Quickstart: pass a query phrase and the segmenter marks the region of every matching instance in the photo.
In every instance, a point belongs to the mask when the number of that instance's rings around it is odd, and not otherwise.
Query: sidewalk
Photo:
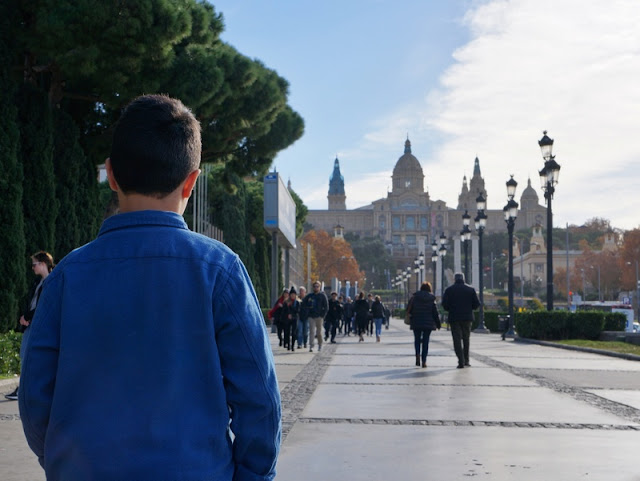
[[[426,369],[415,367],[412,332],[398,319],[393,319],[391,329],[382,331],[382,343],[375,343],[375,337],[365,337],[366,343],[357,343],[357,337],[338,336],[338,344],[324,344],[321,353],[301,349],[291,352],[279,347],[276,334],[270,334],[283,401],[283,443],[278,466],[277,481],[322,480],[390,480],[429,479],[444,481],[473,478],[491,480],[592,480],[640,481],[640,362],[531,344],[502,341],[498,335],[471,334],[471,368],[457,369],[449,331],[433,332]],[[17,403],[0,399],[0,480],[5,481],[43,481],[45,476],[23,438]],[[6,380],[0,384],[1,394],[13,389]]]
[[[384,330],[381,344],[368,337],[363,345],[353,337],[339,337],[339,344],[327,346],[292,377],[295,365],[308,359],[308,354],[290,353],[274,348],[286,415],[285,436],[278,465],[278,480],[406,480],[410,479],[459,480],[471,477],[490,480],[640,480],[640,362],[503,340],[497,335],[471,334],[471,368],[457,369],[449,331],[433,332],[426,369],[414,367],[413,335],[401,321],[393,318],[391,330]],[[289,406],[292,390],[309,398]]]

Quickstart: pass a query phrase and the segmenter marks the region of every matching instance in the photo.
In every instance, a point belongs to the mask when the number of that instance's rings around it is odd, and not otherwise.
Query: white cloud
[[[522,191],[529,175],[540,193],[537,171],[543,164],[537,142],[545,128],[555,140],[555,155],[562,168],[554,202],[555,224],[580,223],[596,215],[609,218],[614,226],[632,228],[640,224],[629,199],[638,199],[640,143],[635,140],[640,109],[640,89],[637,79],[640,75],[640,2],[620,0],[609,1],[496,0],[470,11],[465,19],[472,33],[472,40],[454,53],[455,63],[442,75],[440,88],[428,95],[424,116],[432,128],[445,139],[433,155],[434,163],[427,174],[432,198],[441,198],[455,206],[460,182],[451,182],[451,172],[469,172],[475,155],[479,156],[492,208],[501,207],[506,201],[505,181],[514,173]],[[617,177],[606,178],[612,171]]]

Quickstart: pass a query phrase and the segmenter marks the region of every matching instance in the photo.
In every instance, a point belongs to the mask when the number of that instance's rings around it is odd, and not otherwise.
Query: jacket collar
[[[180,228],[184,229],[188,229],[186,222],[182,216],[174,212],[149,210],[139,211],[117,214],[105,219],[98,234],[100,236],[111,231],[144,225],[151,226],[163,226]]]

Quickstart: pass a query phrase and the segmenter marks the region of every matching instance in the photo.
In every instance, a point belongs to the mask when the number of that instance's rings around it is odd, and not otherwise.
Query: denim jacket
[[[223,480],[273,480],[281,435],[280,397],[271,349],[258,302],[244,266],[233,252],[218,242],[189,231],[182,217],[174,212],[142,211],[115,215],[104,222],[96,239],[66,256],[46,279],[27,343],[19,390],[20,413],[28,443],[43,465],[48,480]]]

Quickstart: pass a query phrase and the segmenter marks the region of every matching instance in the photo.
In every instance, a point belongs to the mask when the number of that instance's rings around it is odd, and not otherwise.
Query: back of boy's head
[[[200,125],[191,111],[178,100],[162,95],[144,95],[133,100],[125,109],[117,123],[114,134],[110,159],[115,179],[124,194],[135,193],[162,198],[174,191],[187,177],[190,173],[199,167],[201,155],[201,136]]]

